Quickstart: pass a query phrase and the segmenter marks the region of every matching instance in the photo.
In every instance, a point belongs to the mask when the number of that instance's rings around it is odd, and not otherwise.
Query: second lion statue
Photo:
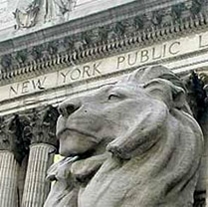
[[[66,158],[50,167],[48,174],[48,179],[56,181],[43,207],[169,207],[193,207],[193,195],[197,180],[203,144],[203,138],[201,130],[194,118],[186,100],[186,94],[184,86],[178,77],[164,66],[152,66],[139,69],[115,83],[103,86],[99,89],[86,95],[64,101],[59,108],[61,114],[57,124],[57,134],[60,144],[60,154]]]

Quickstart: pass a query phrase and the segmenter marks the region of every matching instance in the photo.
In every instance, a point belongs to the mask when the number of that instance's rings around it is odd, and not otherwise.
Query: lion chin
[[[193,203],[193,195],[197,181],[203,143],[203,139],[201,130],[191,113],[185,98],[185,91],[176,76],[162,65],[139,69],[115,84],[103,87],[95,92],[78,98],[67,100],[60,105],[61,114],[57,126],[57,134],[60,142],[65,148],[65,153],[83,154],[81,152],[91,152],[88,157],[71,159],[66,158],[53,168],[56,183],[48,198],[44,207],[139,207],[191,207]],[[71,126],[81,130],[83,136],[77,136],[73,134],[62,136],[62,131]]]

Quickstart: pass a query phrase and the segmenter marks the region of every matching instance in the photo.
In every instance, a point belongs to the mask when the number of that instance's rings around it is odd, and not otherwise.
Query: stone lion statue
[[[59,108],[61,114],[57,124],[57,136],[60,142],[60,152],[65,158],[51,167],[48,172],[48,179],[56,181],[43,207],[189,207],[193,206],[193,195],[197,180],[203,143],[203,138],[201,130],[194,118],[187,102],[185,89],[180,79],[164,66],[152,66],[139,69],[115,83],[103,86],[99,89],[88,94],[64,101]]]

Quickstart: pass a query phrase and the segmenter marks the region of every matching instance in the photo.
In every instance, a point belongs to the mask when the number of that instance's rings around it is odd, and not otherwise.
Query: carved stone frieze
[[[55,146],[57,146],[56,131],[56,122],[59,115],[58,110],[54,107],[50,106],[46,106],[48,107],[45,107],[34,109],[33,110],[29,112],[28,116],[30,119],[30,125],[32,136],[31,143],[46,143],[51,144]]]
[[[65,37],[65,38],[60,40],[59,43],[60,43],[59,48],[60,46],[61,50],[65,50],[65,48],[68,48],[68,50],[72,50],[74,47],[74,40],[70,37]]]
[[[76,2],[76,0],[54,0],[54,3],[56,7],[55,8],[57,9],[58,15],[63,15],[63,16],[67,13],[71,11],[73,9],[74,5]]]
[[[58,17],[63,20],[67,20],[70,12],[75,7],[76,1],[77,0],[43,0],[44,18],[44,22],[48,22],[53,20],[54,18]]]
[[[198,14],[202,11],[203,4],[203,0],[192,0],[192,4],[190,9],[193,16],[194,14],[194,16]]]
[[[26,6],[22,6],[20,1],[20,3],[19,9],[18,7],[14,13],[13,13],[16,20],[16,24],[15,28],[17,29],[24,28],[28,28],[34,26],[36,24],[36,20],[38,13],[40,9],[39,6],[40,8],[39,0],[34,0]]]
[[[133,19],[133,24],[132,24],[135,29],[138,30],[142,30],[143,29],[145,24],[144,20],[144,16],[138,16]]]
[[[10,54],[8,54],[1,57],[1,67],[7,69],[11,67],[12,65],[12,55]]]
[[[173,6],[172,9],[172,15],[171,15],[173,19],[173,21],[179,21],[181,17],[184,6],[185,5],[179,5],[177,4]]]
[[[8,150],[13,152],[17,161],[21,162],[25,155],[28,153],[31,136],[30,130],[28,130],[29,128],[29,118],[28,120],[26,116],[13,115],[9,117],[0,117],[0,150]]]
[[[112,29],[115,33],[117,36],[118,37],[122,37],[124,34],[125,36],[126,30],[130,25],[128,21],[123,21],[121,22],[117,22],[113,28]]]
[[[204,0],[193,0],[176,4],[170,7],[160,9],[149,12],[125,19],[119,20],[116,22],[102,26],[97,27],[89,30],[54,40],[39,45],[9,54],[4,55],[0,57],[0,64],[2,76],[2,79],[8,79],[19,74],[13,71],[21,69],[21,74],[33,70],[39,69],[44,70],[44,66],[43,65],[46,59],[53,59],[53,64],[61,64],[60,60],[64,55],[71,56],[79,61],[84,57],[86,57],[85,52],[87,50],[97,48],[94,52],[88,53],[88,56],[95,54],[98,58],[99,53],[104,51],[104,47],[108,46],[107,54],[116,49],[116,45],[120,45],[120,47],[124,47],[130,44],[143,44],[151,40],[157,41],[165,36],[171,37],[177,33],[190,30],[197,30],[202,26],[207,25],[208,19],[207,15],[208,7],[208,2]],[[120,41],[125,42],[121,46]],[[129,41],[133,38],[136,41]],[[79,52],[79,55],[73,55]],[[30,66],[30,70],[26,68]],[[146,33],[148,33],[148,38],[146,34]],[[69,58],[70,61],[73,58]]]
[[[35,61],[41,58],[43,53],[44,47],[43,49],[43,45],[39,45],[41,46],[37,46],[33,47],[31,51],[30,52],[31,57],[35,60]]]
[[[27,51],[28,53],[27,49],[19,51],[16,53],[16,58],[15,56],[16,61],[20,64],[24,64],[27,60],[28,58]]]

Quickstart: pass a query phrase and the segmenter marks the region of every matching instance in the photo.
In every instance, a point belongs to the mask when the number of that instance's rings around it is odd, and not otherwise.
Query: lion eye
[[[120,99],[120,95],[116,94],[111,94],[108,96],[108,100],[115,100]]]

